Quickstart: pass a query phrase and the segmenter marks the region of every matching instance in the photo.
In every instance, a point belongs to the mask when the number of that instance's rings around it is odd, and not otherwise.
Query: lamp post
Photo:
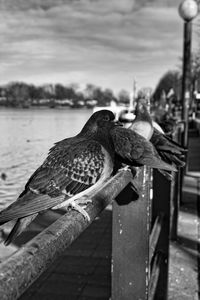
[[[182,120],[183,120],[185,124],[183,140],[183,145],[184,147],[188,147],[188,127],[189,115],[188,117],[189,111],[189,104],[191,97],[191,78],[190,80],[191,74],[191,46],[192,20],[197,16],[198,12],[198,5],[196,1],[194,0],[185,0],[180,4],[179,9],[179,13],[181,17],[184,21],[184,38],[183,59],[183,63],[182,86]]]

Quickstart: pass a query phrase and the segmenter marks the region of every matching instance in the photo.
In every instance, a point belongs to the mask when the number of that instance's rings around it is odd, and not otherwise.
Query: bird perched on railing
[[[132,123],[129,128],[141,135],[145,138],[145,139],[150,140],[153,134],[154,130],[154,126],[153,121],[148,111],[147,106],[146,99],[139,99],[141,100],[137,102],[135,109],[135,117]]]
[[[136,132],[130,129],[122,128],[119,123],[114,121],[115,115],[106,109],[95,113],[90,117],[79,134],[74,137],[65,139],[57,143],[51,148],[48,156],[44,162],[32,175],[25,186],[25,188],[16,201],[0,212],[0,225],[13,220],[17,220],[5,243],[8,244],[20,234],[40,212],[49,209],[56,209],[61,207],[70,205],[82,214],[85,218],[89,219],[89,215],[80,204],[86,204],[91,201],[89,197],[102,186],[111,175],[113,171],[116,160],[123,163],[133,166],[141,166],[145,165],[163,170],[176,171],[175,167],[162,160],[155,149],[152,143]],[[84,199],[80,198],[84,196],[88,196]]]
[[[161,127],[167,136],[171,137],[175,131],[176,130],[177,120],[176,118],[166,112],[162,117],[158,119],[156,117],[155,120]]]
[[[147,108],[147,104],[145,99],[141,99],[136,106],[135,114],[136,116],[129,129],[131,129],[144,137],[152,143],[157,151],[162,160],[173,166],[178,167],[182,167],[185,165],[184,156],[187,150],[182,147],[166,135],[164,133],[157,123],[153,121]],[[173,174],[160,170],[161,173],[170,180],[173,179]]]
[[[12,220],[16,220],[15,225],[4,243],[8,244],[20,234],[40,212],[54,207],[58,208],[61,201],[66,205],[70,205],[84,215],[84,217],[89,218],[88,213],[78,204],[84,204],[84,199],[79,203],[78,198],[97,189],[109,178],[113,171],[114,159],[115,152],[113,144],[110,140],[109,131],[119,124],[114,121],[115,116],[109,110],[104,110],[99,112],[94,113],[87,122],[79,134],[74,137],[65,139],[57,143],[50,150],[48,156],[41,166],[35,171],[26,184],[24,190],[20,195],[17,200],[5,209],[0,212],[0,225]],[[85,204],[89,201],[85,199]]]
[[[125,164],[132,166],[140,167],[145,165],[153,168],[171,171],[177,171],[176,167],[173,166],[163,161],[156,150],[152,143],[136,132],[134,130],[121,127],[111,129],[111,135],[114,145],[117,160],[118,160]]]

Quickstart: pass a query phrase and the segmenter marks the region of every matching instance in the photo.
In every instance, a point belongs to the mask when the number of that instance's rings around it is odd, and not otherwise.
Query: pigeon
[[[115,153],[113,144],[109,134],[111,129],[119,125],[115,120],[114,114],[110,111],[106,110],[102,110],[94,113],[88,120],[79,134],[75,136],[58,142],[50,149],[47,157],[41,166],[35,171],[26,184],[23,192],[19,195],[18,199],[4,210],[0,212],[0,225],[15,219],[16,223],[5,241],[6,246],[12,242],[33,220],[39,213],[52,208],[58,208],[63,205],[71,206],[78,211],[89,220],[89,216],[81,204],[86,204],[92,200],[84,199],[84,194],[91,193],[100,187],[111,175],[113,171]],[[82,196],[81,200],[77,199]]]
[[[176,142],[166,135],[161,133],[160,131],[154,128],[154,132],[152,136],[151,141],[157,150],[162,159],[167,162],[173,164],[177,167],[184,167],[185,165],[185,160],[184,158],[187,151],[188,150],[184,148]]]
[[[135,110],[135,118],[129,128],[130,128],[136,132],[141,135],[148,140],[150,140],[152,136],[154,131],[153,122],[149,113],[147,109],[147,107],[144,103],[145,99],[140,99],[140,101],[138,101]]]
[[[171,171],[177,171],[176,167],[169,164],[163,161],[156,150],[152,143],[146,139],[141,135],[131,129],[122,127],[114,127],[110,132],[114,145],[115,150],[115,154],[118,160],[127,165],[137,167],[143,166],[145,165],[153,168]]]
[[[161,127],[164,131],[166,135],[171,137],[176,129],[176,118],[175,118],[170,114],[168,113],[170,112],[165,112],[165,114],[158,118],[155,115],[155,120]]]
[[[162,160],[169,164],[179,168],[185,166],[184,156],[187,150],[182,147],[166,135],[164,133],[159,127],[156,122],[152,121],[152,119],[148,111],[147,107],[146,100],[142,99],[138,103],[136,107],[136,112],[135,110],[136,117],[132,124],[129,128],[136,132],[151,142],[157,151]],[[173,180],[174,178],[173,174],[160,170],[159,170],[164,176],[170,180]]]

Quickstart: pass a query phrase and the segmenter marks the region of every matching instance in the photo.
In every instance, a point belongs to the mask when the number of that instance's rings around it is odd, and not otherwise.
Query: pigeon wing
[[[184,157],[187,150],[183,148],[177,143],[165,135],[161,133],[157,130],[155,128],[153,135],[151,139],[151,141],[157,150],[162,159],[166,162],[172,162],[175,166],[179,167],[183,167],[185,164],[185,159]]]
[[[13,219],[21,218],[26,216],[31,215],[58,205],[66,199],[85,190],[98,181],[101,176],[104,169],[104,162],[105,156],[102,150],[102,146],[97,142],[92,140],[88,141],[73,143],[72,147],[54,147],[45,161],[34,173],[30,178],[25,187],[25,189],[21,194],[17,200],[4,210],[0,212],[0,225]]]
[[[159,149],[166,152],[169,152],[182,155],[183,154],[187,152],[187,150],[182,147],[176,142],[171,139],[165,135],[159,132],[158,130],[154,129],[154,131],[153,135],[151,139],[151,141],[156,147],[159,151]]]
[[[156,150],[152,144],[143,137],[132,130],[120,127],[115,127],[111,132],[111,134],[113,141],[116,153],[122,160],[125,163],[136,166],[140,166],[145,165],[149,166],[153,168],[158,168],[171,171],[176,171],[176,168],[169,164],[162,161]]]

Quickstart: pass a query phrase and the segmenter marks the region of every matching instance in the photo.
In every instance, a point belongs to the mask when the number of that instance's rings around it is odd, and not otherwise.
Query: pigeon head
[[[93,114],[88,121],[88,123],[91,119],[93,123],[94,122],[98,122],[96,123],[103,122],[109,122],[114,121],[115,117],[115,115],[109,110],[101,110],[99,111],[98,111],[94,113]]]
[[[148,109],[149,104],[147,100],[145,99],[140,99],[137,103],[135,111],[135,115],[136,115],[138,120],[140,119],[148,121],[151,123],[151,118],[149,114]]]
[[[146,113],[147,111],[147,104],[146,99],[139,99],[136,106],[135,110],[136,114]]]
[[[84,126],[81,132],[81,134],[93,134],[101,132],[105,134],[106,134],[106,132],[115,126],[119,124],[113,120],[115,120],[115,116],[111,111],[107,110],[101,110],[96,112],[89,118],[89,119]]]

